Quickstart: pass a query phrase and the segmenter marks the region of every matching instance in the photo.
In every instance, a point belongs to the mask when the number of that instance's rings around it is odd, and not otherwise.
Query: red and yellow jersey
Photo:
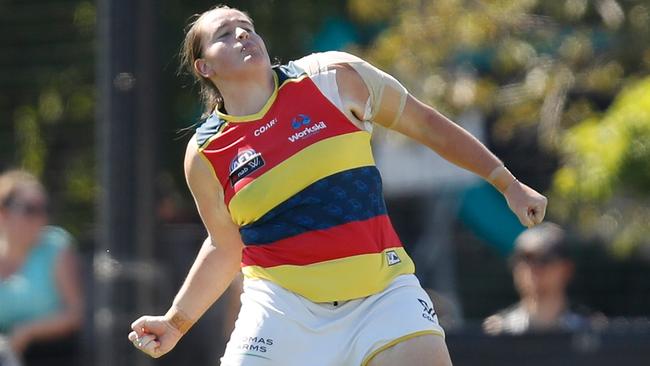
[[[196,136],[201,154],[209,161],[224,192],[224,199],[233,221],[238,225],[244,245],[241,269],[246,277],[266,279],[316,302],[345,300],[363,297],[382,291],[396,276],[415,272],[413,262],[406,253],[390,222],[383,199],[381,178],[372,156],[370,122],[358,120],[346,109],[338,93],[335,71],[326,69],[322,54],[316,54],[274,69],[275,92],[259,113],[248,116],[229,116],[216,111],[198,128]]]

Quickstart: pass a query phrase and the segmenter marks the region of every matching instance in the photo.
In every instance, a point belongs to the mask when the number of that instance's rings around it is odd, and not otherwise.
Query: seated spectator
[[[572,309],[567,293],[567,288],[573,275],[574,265],[568,255],[564,231],[557,225],[550,223],[543,223],[525,231],[517,237],[513,256],[511,258],[512,270],[515,287],[520,296],[519,302],[485,319],[483,326],[484,331],[489,334],[521,334],[531,332],[558,331],[573,331],[586,327],[589,322],[588,318]]]
[[[73,365],[76,357],[76,349],[71,344],[80,327],[82,315],[82,299],[74,251],[71,246],[71,236],[62,229],[46,225],[48,220],[46,195],[43,185],[32,175],[23,171],[11,171],[0,175],[0,337],[6,337],[14,354],[23,359],[25,366],[40,365]]]

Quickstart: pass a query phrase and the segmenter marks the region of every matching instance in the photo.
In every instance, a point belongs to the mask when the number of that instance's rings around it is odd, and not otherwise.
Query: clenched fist
[[[523,225],[527,227],[531,227],[540,223],[543,221],[545,215],[547,204],[547,198],[537,192],[519,181],[515,180],[505,190],[503,194],[510,208],[515,214]]]
[[[160,357],[172,350],[183,335],[180,330],[173,326],[171,320],[165,316],[143,316],[132,323],[131,327],[133,331],[128,335],[129,340],[134,344],[134,346],[151,357],[156,358]]]

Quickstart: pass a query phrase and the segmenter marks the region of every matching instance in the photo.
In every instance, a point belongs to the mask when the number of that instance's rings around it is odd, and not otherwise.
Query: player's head
[[[271,65],[267,50],[263,40],[256,32],[251,18],[244,12],[234,8],[219,5],[201,14],[194,15],[194,19],[188,26],[180,54],[182,66],[193,75],[200,85],[201,89],[201,96],[208,112],[217,107],[221,106],[223,102],[221,94],[217,86],[222,81],[240,80],[251,74],[270,69]]]
[[[513,273],[515,285],[522,297],[531,296],[549,296],[563,294],[573,274],[573,264],[568,255],[565,231],[555,224],[546,222],[526,230],[518,236],[515,242],[515,250],[512,257]]]
[[[19,170],[13,170],[0,175],[0,234],[7,237],[12,240],[27,244],[35,241],[43,226],[47,221],[47,197],[44,188],[35,176],[27,172]]]

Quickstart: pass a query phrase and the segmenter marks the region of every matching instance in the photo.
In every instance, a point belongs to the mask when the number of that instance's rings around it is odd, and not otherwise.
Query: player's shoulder
[[[186,175],[188,178],[192,175],[195,175],[197,171],[201,171],[206,163],[205,159],[200,155],[202,154],[201,150],[203,146],[201,145],[206,145],[207,143],[201,144],[199,131],[197,131],[189,140],[187,143],[184,160],[184,167]]]
[[[320,65],[326,66],[336,64],[338,64],[364,62],[364,60],[357,56],[347,52],[339,51],[327,51],[323,52],[313,53],[306,56],[296,61],[301,62],[312,62],[317,61]]]
[[[198,134],[194,134],[189,140],[187,144],[184,160],[184,171],[186,179],[190,187],[196,188],[208,184],[212,184],[212,179],[216,177],[213,172],[210,161],[203,155],[202,146],[197,142]]]
[[[225,125],[226,121],[219,117],[216,113],[212,113],[197,124],[195,134],[190,141],[190,143],[196,143],[198,148],[204,147],[211,138],[220,132]]]
[[[303,73],[310,76],[325,72],[331,69],[351,64],[365,63],[365,61],[359,57],[349,53],[340,51],[327,51],[323,52],[313,53],[288,63],[285,67],[288,71],[293,71],[297,73]]]
[[[185,155],[184,160],[184,165],[187,172],[188,167],[189,168],[199,160],[200,149],[200,145],[198,141],[198,131],[188,140],[186,147]]]

